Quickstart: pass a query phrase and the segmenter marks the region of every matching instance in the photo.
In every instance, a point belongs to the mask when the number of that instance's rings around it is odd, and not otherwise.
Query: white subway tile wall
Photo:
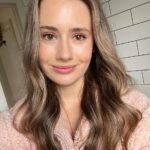
[[[150,1],[150,0],[109,0],[111,11],[112,14],[114,14],[122,12],[126,10],[131,9],[138,6]]]
[[[132,13],[133,21],[134,24],[149,20],[150,20],[150,3],[147,3],[145,4],[135,8],[131,9]]]
[[[108,18],[108,21],[111,27],[111,30],[114,30],[122,28],[127,26],[131,26],[132,24],[132,20],[130,11],[126,11],[126,12],[118,14],[119,15],[112,16]]]
[[[149,84],[150,84],[150,70],[146,71],[143,71],[144,83]]]
[[[121,44],[116,46],[118,54],[120,57],[121,58],[134,56],[138,56],[138,53],[137,44],[134,40],[134,42],[127,43],[125,44]]]
[[[134,78],[135,82],[135,84],[143,84],[144,83],[142,73],[141,71],[134,71],[132,72],[128,72],[129,75],[133,78]]]
[[[150,55],[144,55],[142,56],[133,57],[125,58],[122,59],[126,67],[127,71],[135,71],[139,70],[137,71],[142,70],[146,70],[150,69]]]
[[[101,3],[105,3],[106,2],[110,0],[101,0]]]
[[[117,43],[119,44],[128,42],[138,40],[145,38],[146,38],[150,37],[150,21],[149,21],[135,25],[122,29],[119,30],[115,32],[116,34]]]
[[[143,85],[145,84],[141,85],[141,84],[135,86],[148,96],[150,97],[150,93],[149,95],[150,89],[150,84],[148,85]]]
[[[136,86],[143,91],[146,95],[150,96],[150,0],[100,0],[103,6],[103,8],[111,28],[113,35],[114,39],[114,43],[119,56],[124,64],[128,73],[135,81]]]
[[[102,5],[102,6],[106,17],[110,16],[111,13],[109,7],[109,3],[107,2]]]
[[[147,39],[141,40],[140,40],[137,42],[138,44],[139,53],[140,55],[145,54],[150,54],[150,38]]]
[[[117,41],[116,43],[116,37],[114,32],[112,32],[113,37],[113,41],[116,45]]]

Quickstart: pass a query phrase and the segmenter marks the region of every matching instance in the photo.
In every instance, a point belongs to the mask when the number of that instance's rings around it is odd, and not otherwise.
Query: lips
[[[76,65],[70,65],[68,66],[53,66],[53,70],[58,73],[63,74],[67,74],[73,72],[75,69]]]

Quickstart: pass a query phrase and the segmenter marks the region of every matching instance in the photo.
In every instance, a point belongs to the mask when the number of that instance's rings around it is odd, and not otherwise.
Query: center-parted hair
[[[81,108],[85,116],[90,123],[90,132],[88,137],[85,142],[85,146],[84,150],[115,150],[116,146],[119,141],[122,141],[122,146],[124,150],[127,150],[128,139],[136,127],[141,117],[141,113],[137,110],[126,104],[122,101],[121,96],[128,92],[129,88],[128,84],[130,80],[122,63],[117,55],[110,29],[100,4],[99,0],[82,0],[88,7],[91,14],[93,35],[94,41],[93,51],[91,62],[85,75],[83,92],[81,99]],[[26,76],[26,82],[27,94],[25,99],[19,108],[14,119],[14,126],[17,130],[25,135],[36,144],[37,150],[61,150],[61,146],[54,133],[54,129],[60,115],[59,95],[55,83],[45,76],[39,64],[39,55],[38,57],[40,38],[40,31],[39,22],[40,6],[43,0],[31,0],[27,17],[27,21],[25,30],[24,51],[24,57],[23,61],[24,65],[24,69]],[[15,123],[20,111],[23,112],[19,125]]]

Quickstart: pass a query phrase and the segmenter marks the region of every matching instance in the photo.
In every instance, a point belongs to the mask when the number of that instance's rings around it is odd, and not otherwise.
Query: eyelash
[[[79,41],[81,41],[86,39],[86,36],[83,34],[77,34],[74,36],[78,37],[76,36],[80,36],[80,39],[82,36],[82,40]]]
[[[41,38],[48,41],[49,40],[54,40],[51,38],[55,37],[55,38],[57,37],[53,34],[47,33],[43,33],[42,35],[41,33]],[[77,34],[73,37],[76,37],[77,40],[80,41],[82,41],[86,39],[87,37],[83,34]],[[80,38],[83,38],[78,40],[77,37]]]
[[[47,41],[48,40],[53,40],[51,39],[53,35],[54,38],[54,36],[55,35],[47,33],[43,33],[42,35],[41,33],[41,38]]]

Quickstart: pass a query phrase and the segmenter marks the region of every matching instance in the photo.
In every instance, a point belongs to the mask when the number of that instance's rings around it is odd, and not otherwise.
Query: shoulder
[[[8,110],[1,112],[0,113],[0,146],[2,150],[6,150],[4,149],[11,150],[9,149],[22,150],[29,149],[29,142],[25,136],[20,133],[14,128],[13,123],[13,118],[18,106],[20,105],[20,102],[18,102],[14,107],[9,110]]]
[[[9,138],[8,128],[7,128],[9,120],[8,122],[9,118],[9,116],[8,111],[4,111],[6,112],[0,112],[0,144],[2,149],[8,149],[12,146],[11,145]]]
[[[140,111],[141,111],[141,114],[146,109],[150,107],[150,98],[138,90],[136,89],[131,88],[133,89],[128,90],[128,92],[127,92],[121,97],[124,103],[125,103],[134,107]]]
[[[145,95],[137,90],[133,89],[123,97],[124,102],[129,103],[127,104],[131,105],[139,110],[142,114],[142,118],[138,124],[135,130],[131,136],[129,140],[129,150],[150,150],[150,98]]]

